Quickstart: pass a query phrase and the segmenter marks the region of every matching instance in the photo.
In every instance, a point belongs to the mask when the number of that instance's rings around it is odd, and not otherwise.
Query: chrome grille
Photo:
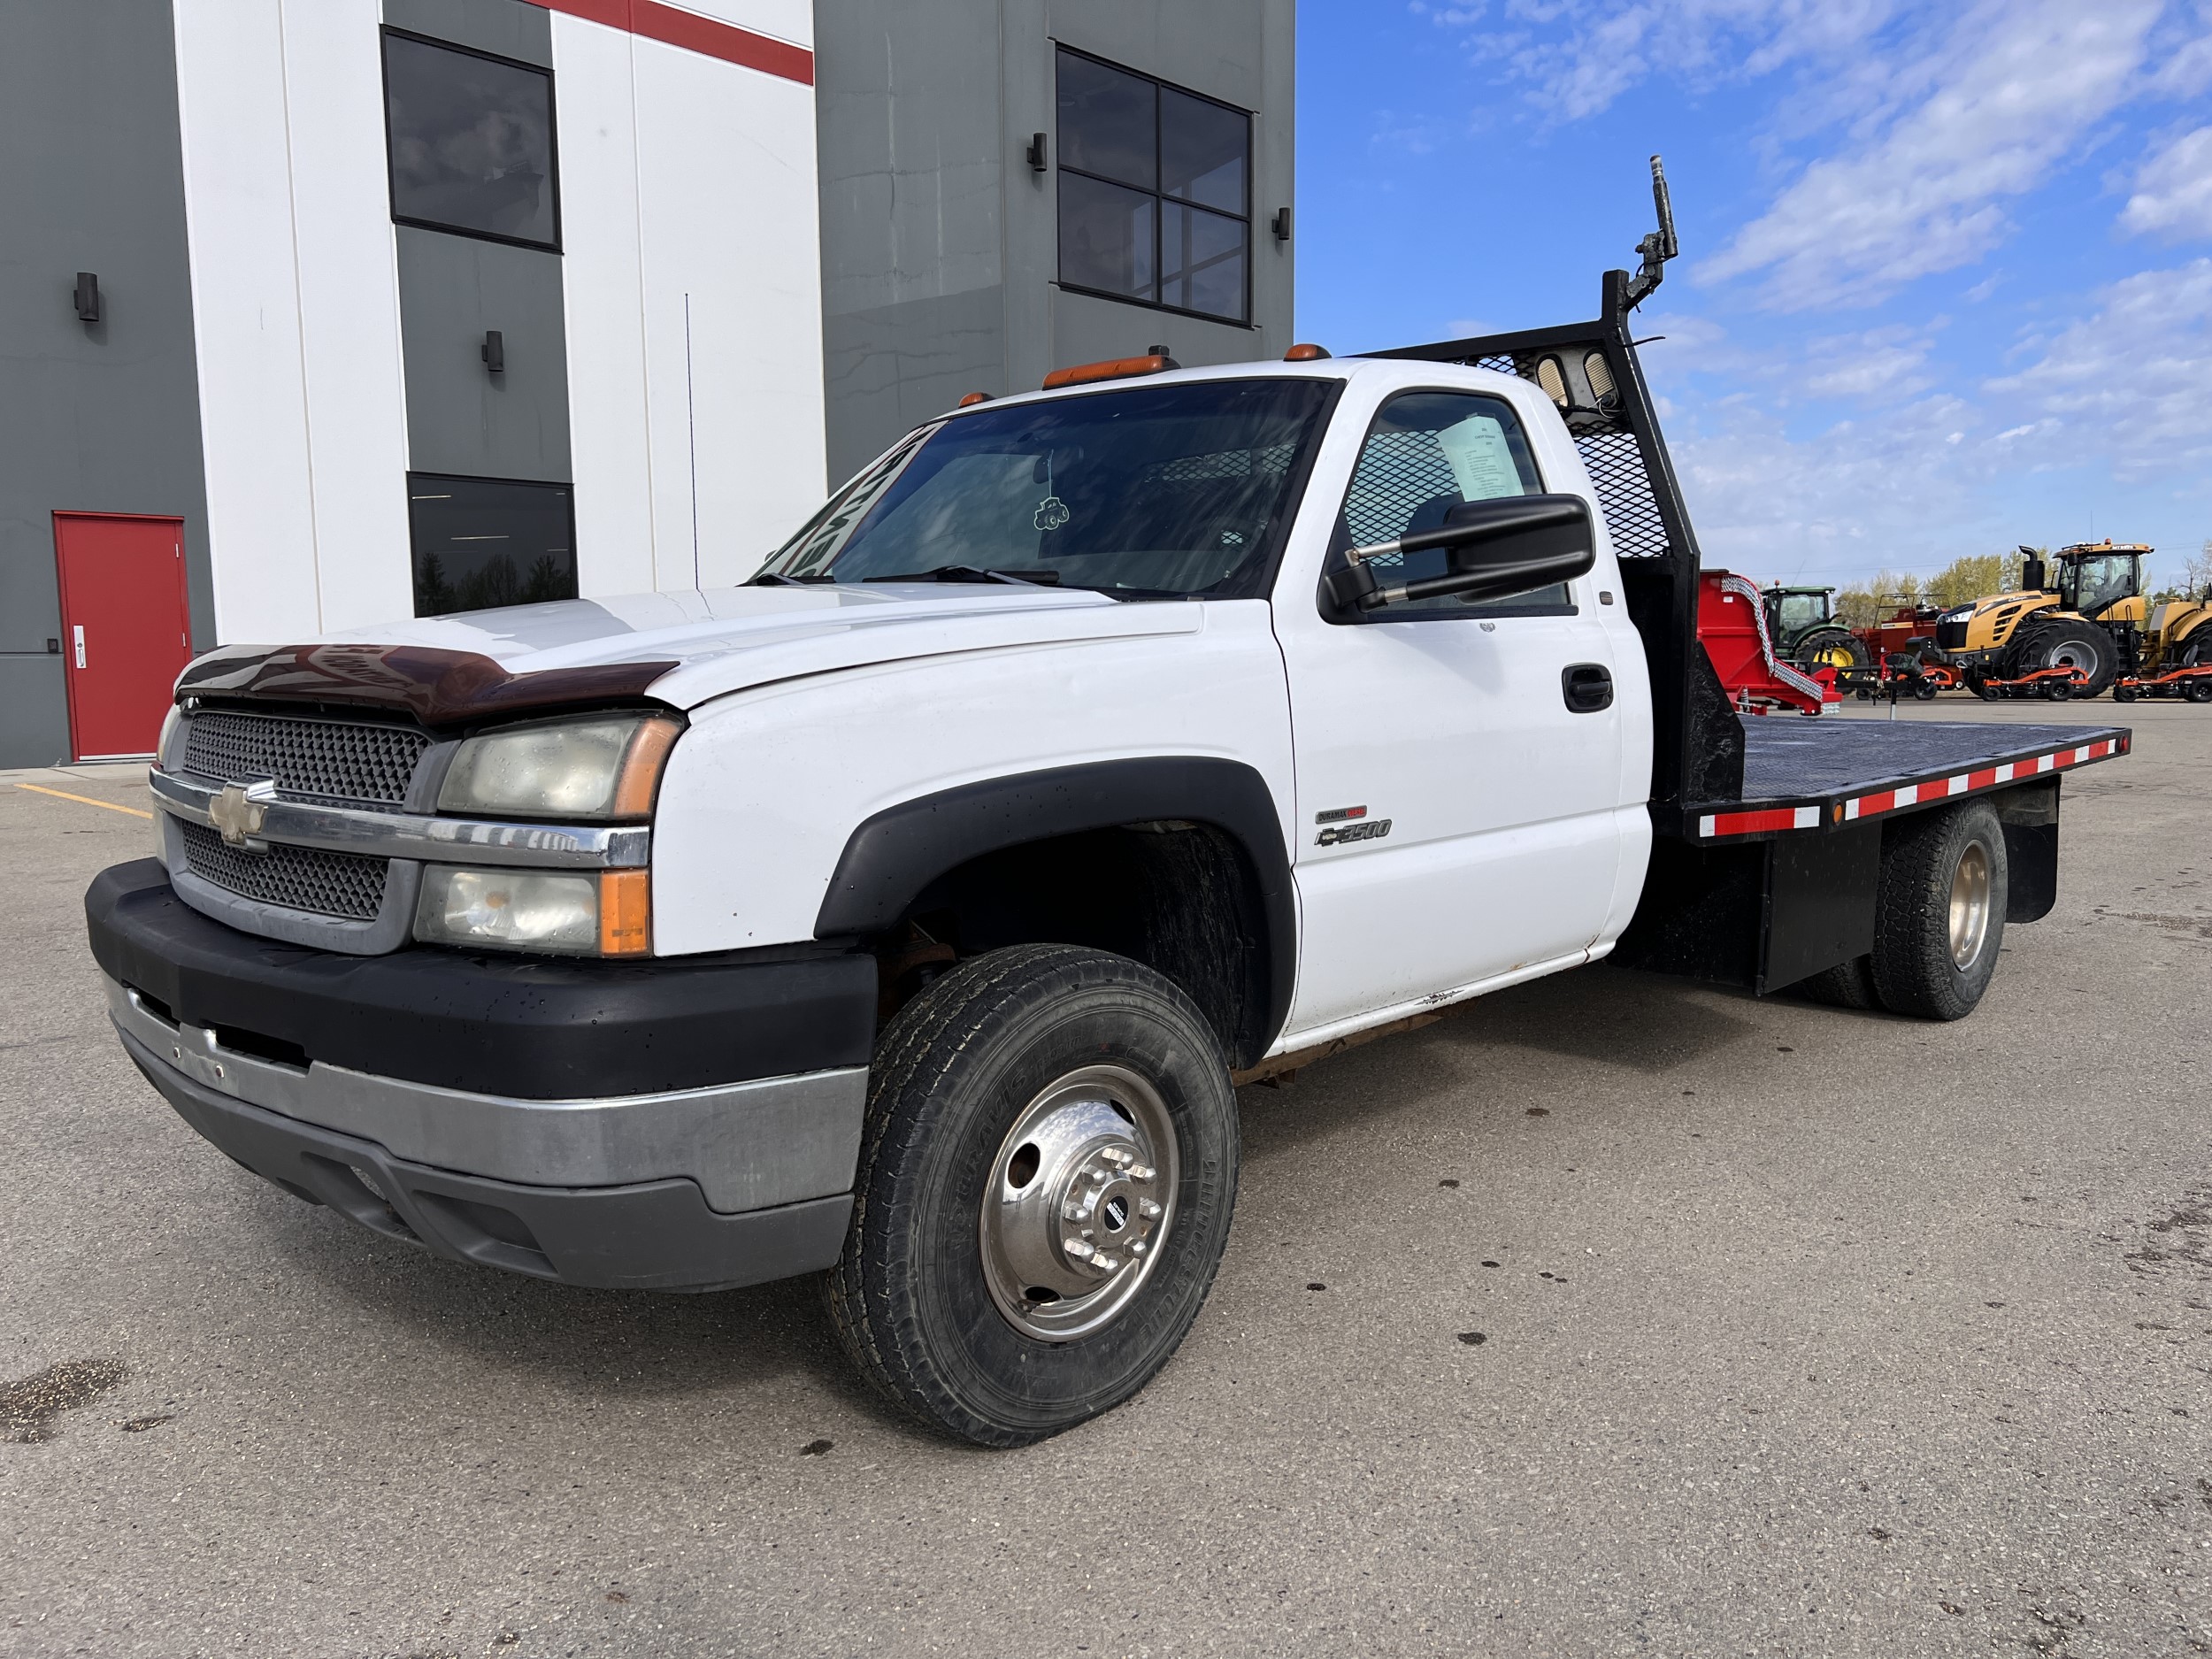
[[[310,800],[396,808],[403,805],[415,767],[432,741],[426,734],[405,726],[205,710],[190,718],[181,770],[219,783],[241,783],[270,779],[284,795]]]
[[[388,860],[273,842],[265,854],[231,847],[215,832],[202,826],[180,821],[187,866],[195,875],[240,897],[271,905],[345,920],[369,921],[379,917],[388,874]]]

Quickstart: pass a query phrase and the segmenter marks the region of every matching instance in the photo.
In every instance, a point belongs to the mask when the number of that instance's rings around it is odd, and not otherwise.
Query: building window
[[[1250,114],[1062,48],[1057,54],[1059,279],[1065,287],[1241,324],[1248,318]]]
[[[426,616],[573,598],[578,593],[573,542],[572,491],[569,485],[410,473],[410,509],[416,615]]]
[[[557,250],[559,237],[551,74],[543,69],[386,29],[384,60],[392,213],[397,222]]]

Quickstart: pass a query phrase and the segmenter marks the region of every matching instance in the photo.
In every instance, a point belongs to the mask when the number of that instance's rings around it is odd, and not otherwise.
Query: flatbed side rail
[[[1705,844],[1768,840],[1798,832],[1835,831],[1855,823],[2023,783],[2124,754],[2131,747],[2131,733],[2123,730],[2084,733],[2083,741],[2041,747],[2015,758],[1961,771],[1867,780],[1841,789],[1803,795],[1693,806],[1686,824],[1686,838]]]

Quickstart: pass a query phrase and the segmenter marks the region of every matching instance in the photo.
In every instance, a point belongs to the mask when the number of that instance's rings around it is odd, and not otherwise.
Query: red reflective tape
[[[1972,791],[1992,787],[1998,781],[1998,769],[1991,768],[1970,772],[1968,777],[1968,789]]]
[[[1711,835],[1724,835],[1790,830],[1796,827],[1797,808],[1782,808],[1741,812],[1713,815]]]
[[[656,0],[530,0],[533,4],[810,87],[814,82],[814,64],[811,50]]]

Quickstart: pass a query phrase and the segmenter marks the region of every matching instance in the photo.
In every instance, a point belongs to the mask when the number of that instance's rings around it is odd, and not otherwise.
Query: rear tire
[[[1932,701],[1937,697],[1939,688],[1936,683],[1923,677],[1915,683],[1914,694],[1919,701]]]
[[[1887,827],[1882,856],[1871,966],[1873,981],[1883,1006],[1899,1014],[1947,1021],[1963,1018],[1977,1006],[1993,974],[2001,945],[2007,902],[2008,865],[2001,822],[1987,801],[1974,801],[1906,818]]]
[[[2187,683],[2185,694],[2188,701],[2196,703],[2212,703],[2212,681],[2198,680]]]
[[[2057,618],[2035,625],[2012,652],[2008,677],[2016,678],[2034,670],[2062,666],[2073,667],[2084,674],[2086,682],[2073,689],[2087,699],[2101,695],[2116,676],[2119,658],[2110,636],[2101,628],[2085,620]]]
[[[1825,629],[1814,632],[1801,638],[1787,655],[1798,668],[1808,673],[1826,665],[1839,669],[1867,667],[1871,658],[1863,642],[1846,629]]]
[[[830,1278],[831,1315],[849,1356],[887,1400],[937,1432],[995,1448],[1026,1445],[1071,1427],[1133,1395],[1170,1359],[1204,1303],[1228,1237],[1240,1156],[1235,1102],[1219,1043],[1184,992],[1159,973],[1124,957],[1065,945],[1024,945],[988,953],[954,966],[900,1011],[878,1045],[847,1249]],[[1085,1260],[1111,1247],[1117,1259],[1103,1273]]]
[[[1867,1011],[1882,1006],[1874,981],[1870,957],[1862,956],[1813,975],[1800,982],[1796,989],[1809,1000],[1829,1006]]]

